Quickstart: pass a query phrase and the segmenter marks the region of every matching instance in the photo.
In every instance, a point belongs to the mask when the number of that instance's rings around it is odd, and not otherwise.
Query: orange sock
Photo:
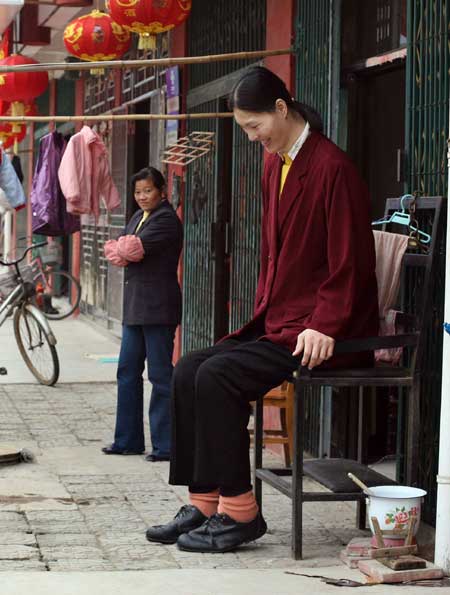
[[[240,495],[232,497],[228,497],[220,496],[219,500],[218,511],[220,514],[224,513],[231,517],[235,521],[243,523],[247,523],[253,520],[257,515],[259,509],[252,491],[250,491]]]
[[[207,517],[209,517],[216,513],[217,511],[219,500],[219,489],[211,492],[205,493],[195,493],[189,492],[189,498],[191,504],[199,509],[201,513]]]

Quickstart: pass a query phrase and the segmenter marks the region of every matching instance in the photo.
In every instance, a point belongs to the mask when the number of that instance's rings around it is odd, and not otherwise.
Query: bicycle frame
[[[54,335],[47,320],[40,310],[32,304],[28,303],[23,303],[21,308],[25,309],[34,315],[38,320],[41,324],[48,338],[51,345],[56,345],[57,343],[56,337]],[[29,332],[29,329],[26,330]]]
[[[23,285],[19,283],[10,293],[0,304],[0,325],[1,327],[7,317],[11,315],[14,309],[20,302],[24,298]]]

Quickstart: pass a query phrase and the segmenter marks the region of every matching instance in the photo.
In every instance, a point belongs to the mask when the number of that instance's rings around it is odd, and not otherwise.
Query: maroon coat
[[[317,132],[312,132],[291,165],[281,197],[279,193],[282,162],[278,155],[271,155],[266,162],[263,178],[263,210],[261,252],[261,267],[256,296],[254,316],[251,322],[232,335],[236,336],[264,320],[266,339],[294,350],[298,334],[306,329],[313,329],[336,339],[359,338],[378,334],[378,307],[374,244],[370,220],[370,203],[368,191],[351,161],[336,145]],[[355,363],[368,364],[367,353],[366,357],[356,356],[335,358],[334,364]]]

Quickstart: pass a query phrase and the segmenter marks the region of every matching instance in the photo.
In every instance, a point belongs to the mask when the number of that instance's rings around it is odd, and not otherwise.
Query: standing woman
[[[284,381],[301,364],[311,369],[317,366],[372,365],[372,353],[344,358],[333,357],[335,341],[377,335],[378,311],[374,245],[370,220],[370,207],[367,189],[347,155],[321,134],[322,122],[315,111],[293,100],[281,79],[264,67],[253,67],[246,71],[231,93],[230,104],[236,121],[247,134],[250,141],[260,142],[270,155],[266,161],[262,186],[263,213],[261,243],[261,264],[253,319],[241,329],[209,348],[186,355],[176,365],[173,382],[173,430],[170,483],[189,486],[190,505],[184,506],[170,523],[147,529],[147,540],[168,543],[177,542],[179,549],[198,552],[224,552],[262,536],[266,530],[266,524],[257,506],[252,490],[250,473],[248,424],[251,401],[262,397],[268,390]]]
[[[175,330],[181,319],[181,293],[177,276],[177,268],[182,246],[182,224],[166,197],[165,179],[158,169],[148,167],[135,174],[132,179],[134,197],[140,208],[131,218],[119,240],[109,240],[105,245],[105,256],[113,265],[125,268],[122,340],[117,374],[118,386],[118,399],[114,442],[101,450],[106,454],[141,454],[145,448],[143,417],[143,370],[147,359],[148,377],[152,387],[149,412],[152,452],[145,457],[149,461],[170,460],[170,386],[173,370],[172,361]]]

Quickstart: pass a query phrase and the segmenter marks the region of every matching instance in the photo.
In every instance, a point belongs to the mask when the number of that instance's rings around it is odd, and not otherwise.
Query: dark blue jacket
[[[182,306],[180,289],[177,276],[178,263],[182,247],[183,239],[182,224],[169,202],[165,199],[151,214],[135,234],[141,239],[144,249],[145,255],[142,261],[128,264],[125,269],[123,317],[123,323],[127,325],[143,325],[147,324],[170,325],[176,325],[180,324]],[[124,231],[126,235],[134,234],[143,214],[143,210],[138,210],[131,218]]]

